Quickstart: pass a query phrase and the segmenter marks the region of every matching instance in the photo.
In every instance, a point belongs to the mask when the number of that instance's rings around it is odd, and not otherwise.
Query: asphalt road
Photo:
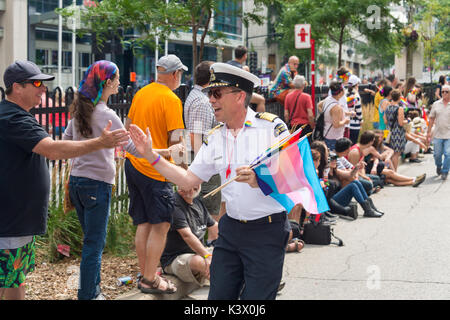
[[[418,188],[387,186],[372,197],[377,207],[386,213],[382,218],[364,218],[360,206],[358,219],[354,221],[340,219],[335,227],[335,234],[344,240],[344,247],[307,245],[299,254],[287,254],[284,269],[284,279],[287,284],[277,299],[293,300],[316,299],[326,300],[337,299],[351,300],[360,299],[388,300],[405,299],[450,299],[450,218],[450,181],[442,181],[436,174],[432,155],[426,155],[421,164],[404,163],[399,168],[399,173],[410,176],[415,176],[426,172],[427,178]]]
[[[417,188],[387,186],[372,197],[377,207],[386,213],[382,218],[364,218],[362,209],[358,206],[359,216],[355,221],[340,219],[334,227],[334,233],[344,241],[344,247],[334,245],[324,246],[308,245],[299,253],[287,253],[283,273],[283,279],[287,284],[278,296],[277,300],[345,300],[450,299],[450,179],[444,182],[436,174],[432,155],[425,155],[421,164],[410,164],[406,162],[399,167],[399,173],[409,176],[416,176],[426,172],[427,179]],[[190,294],[188,299],[203,300],[207,299],[208,288],[204,287]]]

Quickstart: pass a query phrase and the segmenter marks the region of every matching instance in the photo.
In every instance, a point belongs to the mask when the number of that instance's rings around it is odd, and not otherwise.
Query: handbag
[[[70,160],[68,160],[65,170],[64,183],[64,193],[63,210],[65,214],[75,209],[75,208],[71,201],[69,191],[69,186],[70,174],[72,167],[72,162],[69,163]]]
[[[275,98],[280,104],[284,105],[285,99],[287,95],[290,91],[289,89],[286,89],[283,91],[277,96]]]
[[[326,225],[321,223],[314,222],[310,222],[305,224],[303,228],[303,241],[308,244],[323,245],[330,245],[332,242],[332,237],[338,240],[337,246],[343,246],[344,244],[342,240],[334,235],[334,232],[330,225]]]

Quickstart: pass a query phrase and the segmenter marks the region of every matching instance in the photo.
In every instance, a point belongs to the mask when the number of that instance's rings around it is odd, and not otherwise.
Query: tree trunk
[[[209,26],[212,15],[212,10],[209,10],[208,13],[208,17],[203,29],[203,33],[201,37],[199,55],[199,61],[200,63],[203,59],[203,53],[205,44],[204,44],[206,36],[209,31]]]
[[[198,57],[197,40],[198,26],[193,26],[192,29],[192,56],[193,60],[192,71],[198,63]]]
[[[338,67],[339,69],[342,65],[342,51],[343,41],[345,25],[342,27],[341,28],[339,38],[339,45],[338,62]]]

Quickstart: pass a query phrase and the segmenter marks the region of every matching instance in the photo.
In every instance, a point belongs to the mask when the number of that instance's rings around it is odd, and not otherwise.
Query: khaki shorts
[[[185,282],[192,282],[200,286],[205,285],[206,278],[200,275],[195,276],[192,272],[190,268],[190,261],[195,254],[188,253],[186,254],[182,254],[178,256],[174,259],[172,263],[164,268],[165,273],[177,276],[179,279]],[[213,248],[208,248],[211,253]]]

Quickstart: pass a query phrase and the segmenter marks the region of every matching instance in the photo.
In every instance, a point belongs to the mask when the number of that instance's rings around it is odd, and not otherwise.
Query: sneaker
[[[426,174],[422,174],[424,175],[417,176],[415,180],[415,181],[412,186],[414,187],[418,187],[424,180],[425,182]]]
[[[436,173],[438,176],[441,175],[441,169],[439,166],[436,170]]]
[[[410,159],[409,162],[412,163],[421,163],[422,161],[416,158],[414,159]]]
[[[332,212],[327,211],[324,213],[327,218],[329,218],[333,220],[337,220],[339,216],[331,213]]]
[[[93,299],[91,300],[106,300],[106,297],[101,293],[98,295]]]
[[[441,175],[441,179],[444,180],[446,180],[448,176],[448,173],[442,173]]]

